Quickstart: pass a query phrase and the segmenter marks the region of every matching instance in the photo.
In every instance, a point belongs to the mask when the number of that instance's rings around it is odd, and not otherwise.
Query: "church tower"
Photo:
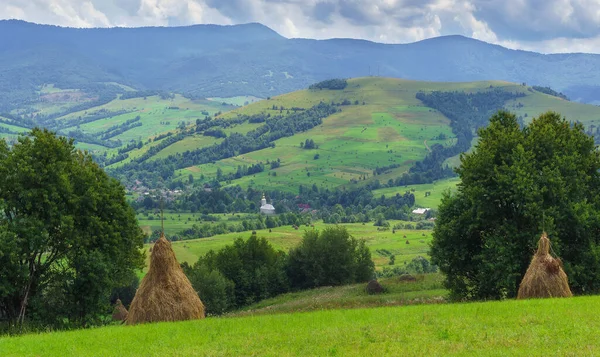
[[[275,209],[273,205],[271,204],[267,204],[267,201],[265,195],[263,194],[261,201],[260,213],[267,215],[271,215],[275,214]]]

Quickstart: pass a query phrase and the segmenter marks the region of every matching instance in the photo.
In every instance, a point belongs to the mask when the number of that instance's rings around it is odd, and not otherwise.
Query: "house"
[[[413,214],[417,214],[421,215],[424,214],[430,210],[430,208],[417,208],[412,211]]]

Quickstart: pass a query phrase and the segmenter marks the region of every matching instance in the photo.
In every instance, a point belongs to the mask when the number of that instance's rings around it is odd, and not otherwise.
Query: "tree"
[[[288,291],[288,284],[284,266],[286,259],[286,254],[282,251],[276,251],[265,238],[259,238],[253,233],[246,241],[240,238],[236,239],[233,245],[229,245],[217,252],[209,251],[205,256],[200,258],[197,265],[205,265],[209,271],[217,270],[227,279],[234,283],[235,306],[244,306],[282,293]]]
[[[192,267],[185,263],[181,264],[183,269],[205,306],[207,315],[220,315],[230,310],[235,307],[235,296],[234,292],[235,284],[230,280],[226,278],[217,270],[211,270],[201,262],[198,262]]]
[[[88,324],[107,311],[111,290],[128,284],[133,270],[143,267],[144,257],[142,252],[143,234],[138,226],[134,212],[126,202],[124,189],[120,183],[110,177],[93,162],[91,156],[74,148],[73,140],[60,137],[46,130],[33,129],[30,135],[19,138],[17,142],[10,150],[4,142],[0,143],[0,256],[2,279],[0,283],[0,320],[23,323],[27,319],[57,326],[67,321],[80,325]]]
[[[316,230],[306,231],[299,246],[290,250],[287,268],[291,286],[298,289],[304,289],[322,286],[333,286],[366,281],[372,278],[374,273],[374,266],[369,249],[365,244],[364,240],[357,240],[349,235],[345,227],[336,226],[326,228],[320,232]]]
[[[600,159],[592,138],[586,135],[581,124],[571,124],[556,113],[548,112],[533,120],[529,126],[521,128],[515,115],[501,111],[491,117],[489,127],[479,130],[480,139],[473,152],[461,155],[461,164],[457,171],[462,181],[455,194],[447,194],[443,197],[436,222],[431,250],[432,261],[446,276],[446,284],[455,299],[491,299],[515,296],[520,282],[527,268],[539,237],[544,229],[551,236],[553,252],[562,258],[572,289],[577,292],[591,292],[600,289],[600,248],[598,244],[600,230],[599,177]]]

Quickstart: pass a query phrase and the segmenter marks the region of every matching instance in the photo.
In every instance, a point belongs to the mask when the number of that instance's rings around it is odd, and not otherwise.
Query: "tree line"
[[[145,181],[150,177],[160,176],[165,181],[172,177],[176,169],[212,162],[265,148],[275,146],[274,141],[283,137],[293,136],[295,133],[305,131],[321,124],[324,118],[336,112],[336,108],[324,103],[320,103],[307,110],[284,116],[269,117],[263,125],[245,134],[232,133],[218,144],[172,155],[164,159],[159,159],[148,162],[140,160],[147,160],[150,150],[140,158],[111,171],[115,175],[130,180],[134,177]],[[186,134],[180,133],[175,138],[179,138]]]
[[[273,248],[265,238],[258,238],[254,233],[246,240],[239,238],[234,243],[218,251],[211,251],[202,257],[192,266],[184,263],[183,268],[205,305],[208,314],[217,315],[255,303],[261,300],[287,292],[324,286],[334,286],[367,281],[374,277],[374,264],[369,250],[364,241],[353,238],[344,227],[327,227],[323,231],[311,230],[305,232],[299,245],[291,249],[289,253]]]

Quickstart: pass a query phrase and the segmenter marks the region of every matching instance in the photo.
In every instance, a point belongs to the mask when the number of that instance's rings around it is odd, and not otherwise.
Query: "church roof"
[[[260,208],[260,209],[273,210],[275,209],[273,205],[269,204],[264,204],[266,205],[262,205]]]

